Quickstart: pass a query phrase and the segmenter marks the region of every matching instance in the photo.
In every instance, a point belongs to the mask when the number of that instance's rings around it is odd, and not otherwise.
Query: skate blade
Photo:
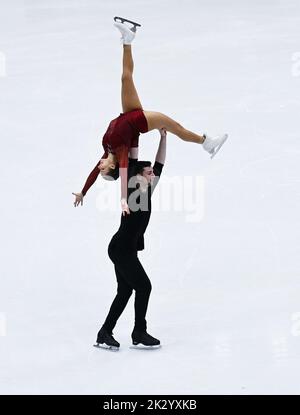
[[[134,345],[133,343],[133,345],[129,347],[132,349],[148,350],[157,349],[161,348],[161,344],[157,345],[149,346],[141,344]]]
[[[115,16],[114,19],[115,22],[118,22],[119,19],[123,25],[124,22],[126,22],[130,23],[134,25],[135,26],[129,29],[135,32],[136,32],[136,27],[141,27],[141,25],[140,24],[127,19],[122,17]]]
[[[93,345],[93,347],[100,348],[112,351],[118,351],[119,349],[119,348],[114,346],[110,346],[104,343],[103,344],[97,343]]]
[[[225,134],[224,137],[223,141],[220,143],[216,149],[211,156],[211,159],[216,155],[227,139],[228,138],[228,134]]]

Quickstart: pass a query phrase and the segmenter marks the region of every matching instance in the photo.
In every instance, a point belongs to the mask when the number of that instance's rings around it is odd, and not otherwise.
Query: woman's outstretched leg
[[[125,24],[117,22],[113,25],[119,29],[122,35],[121,39],[123,46],[123,64],[121,82],[122,82],[121,91],[121,97],[123,112],[125,113],[137,109],[143,109],[137,93],[133,80],[133,76],[134,62],[133,63],[131,44],[135,37],[135,30],[132,30]]]
[[[144,111],[135,88],[132,76],[134,67],[131,51],[131,43],[135,36],[135,30],[133,31],[125,25],[117,22],[115,25],[122,33],[123,46],[124,50],[123,59],[122,88],[122,100],[123,112],[131,111],[135,109],[142,109],[148,124],[148,131],[164,128],[168,131],[176,135],[183,140],[188,142],[192,142],[203,145],[204,150],[210,153],[212,158],[216,154],[227,139],[228,135],[224,134],[215,138],[207,136],[206,134],[200,135],[186,129],[180,124],[166,115],[159,112],[149,111]]]
[[[133,61],[132,54],[131,45],[123,45],[123,68],[121,81],[122,83],[121,92],[121,96],[123,112],[124,113],[137,109],[143,109],[134,84],[133,77],[134,62]]]
[[[164,128],[168,131],[174,134],[180,138],[185,141],[197,143],[202,144],[205,140],[204,136],[195,133],[191,131],[186,129],[180,124],[166,115],[159,112],[149,111],[143,111],[145,116],[147,120],[148,127],[148,131],[155,129],[159,129]]]

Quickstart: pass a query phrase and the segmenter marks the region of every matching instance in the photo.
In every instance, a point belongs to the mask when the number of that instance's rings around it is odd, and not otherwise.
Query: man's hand
[[[122,213],[124,217],[125,215],[126,214],[130,214],[130,212],[126,199],[123,199],[122,197],[121,201]]]
[[[166,138],[167,132],[167,130],[163,127],[164,128],[159,129],[161,137],[162,138]]]
[[[74,206],[75,207],[79,205],[80,202],[82,206],[83,204],[83,194],[81,193],[74,193],[72,192],[73,195],[75,195],[75,199]]]

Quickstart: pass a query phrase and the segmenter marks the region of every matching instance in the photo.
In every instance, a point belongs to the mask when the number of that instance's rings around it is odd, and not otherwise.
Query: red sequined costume
[[[102,140],[102,144],[105,152],[101,158],[107,158],[108,153],[114,153],[120,168],[128,168],[128,153],[131,147],[138,147],[139,135],[148,131],[147,121],[142,110],[138,109],[139,110],[133,110],[125,113],[121,113],[118,117],[111,121],[106,132],[105,133]],[[82,191],[84,197],[86,193],[96,180],[100,172],[98,167],[101,160],[99,160],[87,179]]]

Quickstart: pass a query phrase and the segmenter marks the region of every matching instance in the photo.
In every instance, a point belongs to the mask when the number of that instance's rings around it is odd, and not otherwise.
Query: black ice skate
[[[135,331],[133,331],[131,336],[132,338],[133,348],[145,348],[149,349],[158,348],[161,346],[159,340],[153,337],[146,332],[133,330]]]
[[[119,349],[120,345],[109,332],[103,327],[102,327],[98,333],[96,343],[93,347],[103,348],[115,351]]]
[[[141,27],[141,25],[137,23],[122,17],[115,16],[114,19],[115,22],[121,21],[121,23],[127,22],[132,24],[135,25],[131,28],[130,29],[131,31],[136,32],[136,27]]]

